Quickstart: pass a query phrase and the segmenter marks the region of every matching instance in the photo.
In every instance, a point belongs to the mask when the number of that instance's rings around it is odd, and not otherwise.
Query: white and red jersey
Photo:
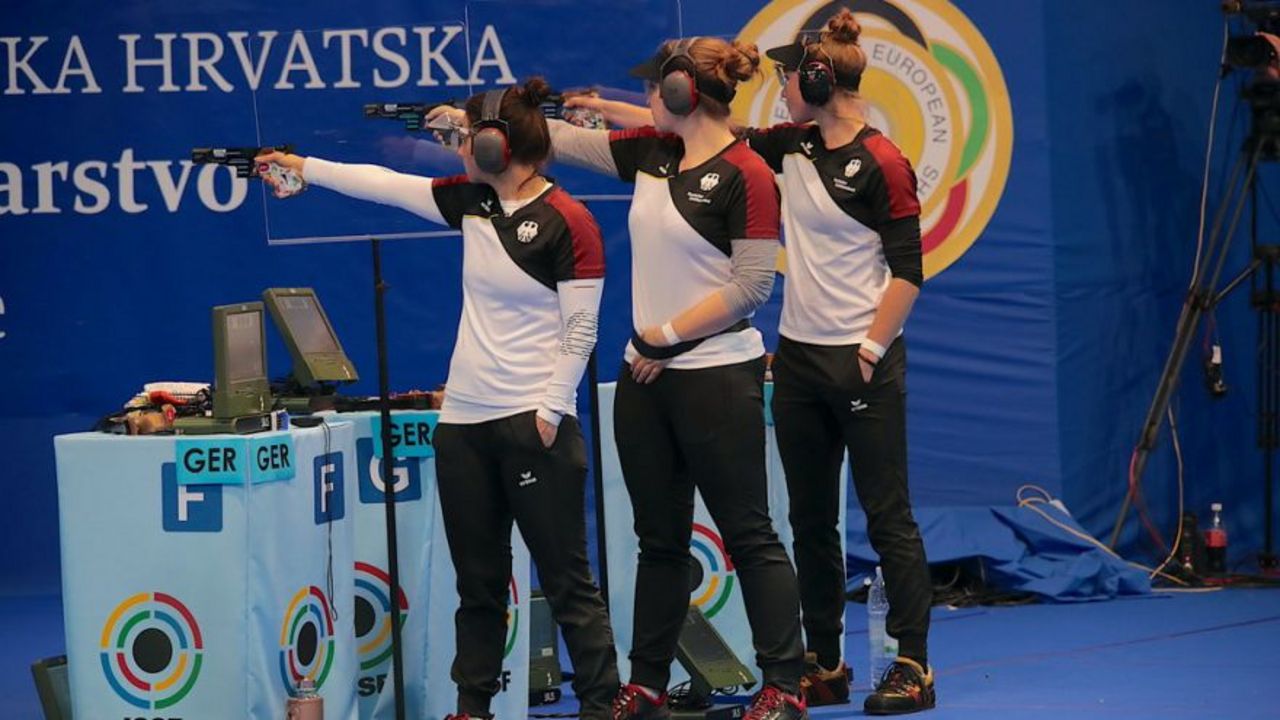
[[[576,415],[576,389],[595,341],[604,265],[603,247],[598,227],[587,209],[555,184],[547,183],[542,193],[529,201],[503,203],[490,186],[470,183],[464,176],[434,179],[401,174],[377,166],[339,164],[308,157],[303,171],[306,181],[356,197],[398,206],[432,221],[460,229],[463,237],[463,307],[449,372],[441,422],[479,423],[531,410],[556,423],[563,414]]]
[[[850,143],[828,150],[816,125],[783,124],[766,129],[747,131],[746,139],[775,172],[782,173],[783,219],[787,266],[780,334],[792,340],[819,345],[849,345],[863,342],[890,281],[896,276],[919,286],[923,281],[916,177],[909,162],[892,142],[873,127],[864,127]]]
[[[611,159],[620,179],[636,184],[629,215],[632,256],[633,325],[637,330],[662,325],[731,283],[734,242],[742,240],[777,240],[779,233],[779,197],[772,171],[745,143],[737,140],[709,160],[681,172],[680,163],[685,151],[679,136],[660,133],[652,128],[612,131],[608,136]],[[753,327],[710,336],[692,349],[670,360],[670,369],[695,369],[747,361],[762,356],[764,349],[761,333]],[[625,353],[628,363],[637,356],[630,343]]]

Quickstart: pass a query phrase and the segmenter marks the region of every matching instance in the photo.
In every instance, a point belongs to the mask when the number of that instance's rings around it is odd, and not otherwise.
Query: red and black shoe
[[[459,713],[457,714],[450,714],[445,716],[444,720],[493,720],[493,715],[485,716],[475,716],[465,713]]]
[[[936,695],[932,669],[926,670],[918,663],[908,658],[898,657],[895,661],[885,672],[872,694],[867,697],[864,703],[864,712],[869,715],[892,715],[912,713],[933,708],[936,704]]]
[[[800,682],[800,689],[807,705],[813,707],[848,703],[850,699],[850,687],[853,677],[851,669],[842,661],[833,671],[822,667],[817,661],[816,654],[808,652],[805,657],[806,671]]]
[[[803,697],[787,693],[772,685],[766,687],[756,695],[743,720],[808,720],[807,706]]]
[[[670,712],[667,706],[667,694],[654,697],[648,690],[633,684],[623,685],[612,703],[612,720],[670,720]]]

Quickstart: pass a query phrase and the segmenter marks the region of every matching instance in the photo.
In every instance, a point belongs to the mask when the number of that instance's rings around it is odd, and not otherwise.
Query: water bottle
[[[299,683],[296,694],[288,699],[286,720],[324,720],[323,698],[319,696],[312,680],[304,678]]]
[[[873,684],[878,684],[884,673],[898,656],[898,641],[886,632],[886,622],[889,606],[881,567],[877,565],[875,578],[870,583],[867,599],[869,638],[870,676]]]
[[[1222,520],[1222,503],[1211,503],[1212,519],[1209,527],[1205,532],[1206,558],[1206,569],[1210,575],[1225,575],[1226,571],[1228,540],[1227,532]]]

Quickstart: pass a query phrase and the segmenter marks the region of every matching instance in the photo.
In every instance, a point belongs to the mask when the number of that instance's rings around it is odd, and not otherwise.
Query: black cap
[[[660,83],[663,76],[662,69],[671,58],[671,54],[664,53],[665,43],[649,58],[644,62],[632,67],[629,71],[629,76],[655,83]],[[736,89],[716,78],[705,77],[700,74],[696,74],[695,81],[698,91],[703,94],[726,104],[731,103],[736,94]]]
[[[789,44],[772,48],[766,51],[766,56],[781,66],[787,72],[796,71],[805,59],[806,53],[805,46],[800,40]],[[835,74],[835,85],[856,91],[860,85],[861,73],[842,72],[833,66],[832,70]],[[818,53],[820,58],[822,53]]]
[[[792,71],[797,70],[805,54],[804,46],[799,42],[794,42],[789,44],[773,48],[766,51],[765,55],[778,64],[782,66],[785,71]]]
[[[661,67],[666,59],[660,49],[644,62],[632,67],[629,72],[629,76],[653,82],[659,82],[661,79]]]

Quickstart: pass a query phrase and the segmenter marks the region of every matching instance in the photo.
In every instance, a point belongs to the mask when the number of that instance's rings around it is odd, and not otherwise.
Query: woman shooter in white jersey
[[[510,535],[513,519],[527,543],[554,616],[562,629],[576,674],[573,686],[581,704],[581,718],[609,719],[619,686],[613,637],[606,610],[590,572],[586,551],[584,504],[586,457],[582,433],[576,419],[576,391],[595,341],[604,271],[603,249],[598,227],[588,210],[538,171],[549,150],[549,134],[539,106],[549,92],[546,83],[537,77],[521,88],[497,90],[472,97],[459,114],[459,150],[467,175],[433,180],[369,165],[351,165],[276,153],[257,158],[260,163],[275,163],[300,173],[306,182],[353,197],[403,208],[429,221],[461,229],[463,236],[463,309],[440,420],[434,436],[438,482],[446,533],[458,580],[457,649],[451,675],[459,688],[456,719],[490,718],[490,701],[500,688],[511,561]]]
[[[748,323],[752,312],[770,296],[778,248],[779,198],[771,169],[731,131],[728,107],[739,83],[758,73],[759,56],[756,48],[708,37],[668,42],[631,73],[647,82],[655,127],[616,132],[580,129],[561,122],[550,123],[555,156],[635,183],[629,221],[633,268],[633,337],[626,349],[615,400],[615,436],[640,542],[630,680],[615,707],[617,720],[667,718],[665,695],[677,642],[689,607],[690,547],[695,486],[719,529],[740,581],[764,686],[746,713],[747,720],[799,720],[808,716],[799,689],[803,660],[796,575],[768,515],[763,408],[764,349],[761,334]]]
[[[856,493],[867,516],[869,538],[882,563],[890,604],[886,631],[899,641],[899,656],[863,703],[868,714],[905,714],[933,707],[937,702],[926,650],[932,587],[919,530],[911,512],[907,478],[905,395],[906,348],[901,332],[923,280],[916,175],[893,142],[866,123],[857,91],[867,59],[857,40],[861,30],[849,9],[834,14],[816,42],[798,42],[767,51],[778,67],[785,101],[794,122],[744,133],[747,141],[781,177],[787,268],[779,347],[773,364],[775,429],[789,489],[796,561],[808,651],[804,690],[811,706],[848,702],[851,675],[839,652],[845,604],[845,568],[838,530],[841,455],[848,449]],[[651,121],[648,109],[583,97],[575,103],[602,111],[611,122],[631,128]]]

